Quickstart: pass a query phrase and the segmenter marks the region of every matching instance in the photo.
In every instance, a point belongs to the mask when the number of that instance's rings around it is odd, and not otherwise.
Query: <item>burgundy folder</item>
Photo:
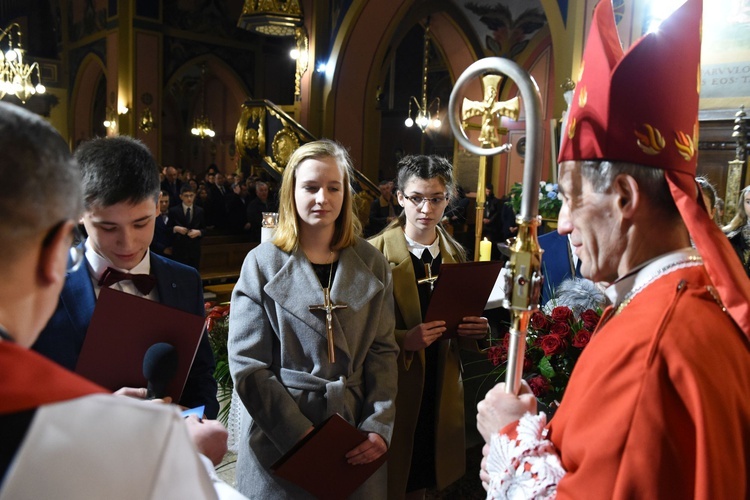
[[[334,414],[315,428],[289,451],[271,466],[271,470],[278,476],[296,484],[318,498],[331,500],[346,499],[363,483],[383,465],[387,457],[387,452],[372,463],[357,465],[349,465],[344,455],[366,440],[367,436],[348,422],[338,414]]]
[[[91,321],[83,344],[75,372],[113,391],[123,387],[147,387],[147,382],[143,374],[143,361],[146,351],[154,344],[164,342],[172,345],[176,350],[178,357],[178,365],[175,375],[167,388],[167,393],[175,403],[179,401],[203,332],[204,318],[143,298],[106,287],[101,289]]]
[[[449,339],[456,336],[458,326],[466,316],[482,316],[489,297],[504,263],[493,261],[483,261],[481,262],[447,263],[440,265],[439,272],[425,317],[425,322],[442,320],[446,322],[446,332],[441,336],[441,340]]]

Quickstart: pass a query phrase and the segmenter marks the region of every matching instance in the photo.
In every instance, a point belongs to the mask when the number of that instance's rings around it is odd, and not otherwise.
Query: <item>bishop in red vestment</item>
[[[697,158],[701,0],[688,0],[654,32],[643,37],[624,54],[620,46],[610,0],[597,4],[561,148],[559,184],[563,199],[557,231],[569,235],[586,278],[613,283],[606,291],[614,306],[605,312],[592,340],[575,367],[562,403],[548,426],[544,414],[536,415],[536,403],[526,385],[518,396],[505,394],[503,385],[493,388],[479,405],[478,427],[487,441],[481,477],[489,498],[682,498],[713,499],[750,498],[750,285],[727,241],[706,213],[695,179]]]

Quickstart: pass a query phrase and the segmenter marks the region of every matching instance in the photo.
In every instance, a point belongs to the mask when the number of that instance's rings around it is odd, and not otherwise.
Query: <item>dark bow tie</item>
[[[103,274],[99,282],[99,287],[107,287],[124,280],[131,280],[139,291],[144,295],[148,295],[154,287],[156,283],[155,277],[147,274],[133,274],[119,271],[115,269],[108,267]]]

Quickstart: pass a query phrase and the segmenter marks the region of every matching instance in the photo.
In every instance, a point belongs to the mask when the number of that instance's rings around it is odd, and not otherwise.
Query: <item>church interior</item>
[[[476,192],[476,160],[456,144],[448,122],[448,100],[455,81],[469,64],[484,57],[509,57],[532,75],[541,92],[543,131],[542,180],[554,180],[556,136],[566,104],[565,94],[575,83],[594,0],[406,0],[314,2],[310,0],[156,0],[6,0],[0,3],[0,21],[4,28],[3,51],[22,43],[27,65],[39,65],[29,72],[30,96],[4,92],[4,100],[18,103],[47,117],[73,147],[90,137],[119,134],[132,135],[147,144],[161,165],[173,165],[201,176],[211,163],[223,171],[266,171],[275,178],[292,148],[313,138],[333,138],[349,149],[355,168],[371,189],[380,179],[393,178],[398,157],[412,153],[435,153],[452,159],[465,192]],[[734,54],[707,54],[721,39],[706,48],[710,24],[704,32],[704,76],[701,108],[699,173],[708,177],[722,194],[727,192],[728,162],[735,158],[736,141],[731,137],[736,115],[747,93],[747,45],[748,15],[746,2],[721,0],[719,23],[727,23],[723,36],[742,42]],[[486,175],[498,198],[508,193],[512,185],[522,179],[525,127],[524,102],[517,121],[501,115],[502,141],[513,146],[508,153],[493,156]],[[613,1],[624,48],[644,33],[671,2]],[[431,114],[432,122],[425,128],[404,126],[406,117],[415,118],[421,112]],[[512,81],[500,82],[500,100],[509,100],[519,93]],[[204,119],[212,135],[190,133]],[[466,93],[477,100],[482,95],[478,83]],[[36,84],[43,84],[46,93],[34,94]],[[289,57],[293,48],[299,58]]]
[[[333,138],[350,151],[359,186],[371,202],[379,195],[378,182],[395,178],[397,160],[408,154],[436,154],[451,160],[459,183],[472,201],[490,183],[496,197],[503,198],[524,178],[527,128],[525,102],[514,112],[494,114],[500,135],[498,144],[510,144],[508,151],[488,157],[483,179],[479,173],[479,158],[459,145],[449,123],[451,93],[460,75],[473,62],[488,57],[510,58],[534,78],[541,98],[542,149],[538,161],[542,181],[556,182],[558,145],[562,121],[579,74],[583,48],[596,0],[161,0],[0,0],[0,51],[24,54],[15,61],[3,58],[0,97],[46,117],[73,148],[92,137],[130,135],[145,143],[161,166],[174,166],[201,179],[212,164],[223,174],[241,173],[278,182],[289,157],[298,146],[319,138]],[[724,224],[733,217],[737,195],[750,181],[745,110],[750,94],[750,7],[747,1],[715,0],[705,10],[698,172],[712,183],[725,203]],[[247,251],[255,244],[243,236],[216,232],[203,240],[201,270],[207,300],[227,301]],[[680,4],[679,0],[613,0],[620,37],[626,48]],[[510,101],[519,95],[518,85],[507,79],[499,82],[498,101]],[[6,74],[8,64],[27,64],[26,80],[16,82]],[[467,88],[466,98],[481,102],[483,89],[477,80]],[[477,388],[467,381],[467,407],[475,407]]]

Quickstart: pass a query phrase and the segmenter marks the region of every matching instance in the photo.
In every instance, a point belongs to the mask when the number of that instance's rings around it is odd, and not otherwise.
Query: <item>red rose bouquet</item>
[[[229,304],[218,305],[213,302],[205,302],[204,306],[206,314],[205,327],[209,342],[212,349],[216,365],[214,375],[218,385],[218,399],[220,403],[228,402],[232,397],[233,383],[229,370],[227,345],[228,337],[228,325],[230,306]],[[221,407],[218,418],[226,425],[230,405],[226,404]]]
[[[577,316],[569,306],[555,306],[548,314],[537,310],[531,317],[526,339],[527,345],[524,361],[523,377],[529,384],[536,397],[547,406],[550,414],[554,413],[563,395],[573,369],[582,351],[588,344],[602,312],[587,308]],[[506,333],[503,339],[487,350],[489,360],[499,369],[494,370],[499,377],[504,375],[510,334]]]

